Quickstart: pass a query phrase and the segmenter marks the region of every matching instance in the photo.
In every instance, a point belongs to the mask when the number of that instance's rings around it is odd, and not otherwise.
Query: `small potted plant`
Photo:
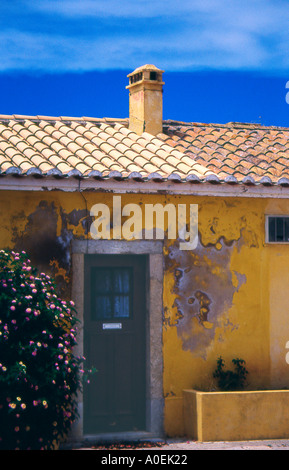
[[[231,359],[235,370],[226,370],[224,360],[220,356],[217,361],[217,366],[212,376],[217,382],[217,389],[213,391],[183,390],[184,421],[185,433],[188,437],[201,441],[237,441],[248,440],[288,438],[289,434],[288,422],[289,418],[289,390],[249,390],[246,381],[248,373],[243,359]]]
[[[245,366],[245,360],[237,358],[232,360],[235,369],[234,371],[230,370],[224,370],[225,363],[221,356],[217,359],[217,367],[213,374],[213,378],[217,379],[217,384],[220,390],[224,391],[243,390],[245,385],[246,379],[248,372]]]

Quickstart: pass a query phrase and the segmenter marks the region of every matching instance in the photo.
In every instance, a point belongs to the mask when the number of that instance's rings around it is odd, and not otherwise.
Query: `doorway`
[[[89,384],[84,387],[83,429],[85,434],[111,433],[129,431],[143,431],[146,427],[146,270],[147,260],[145,255],[97,255],[85,255],[84,268],[84,355],[87,361],[86,367],[94,367],[98,370],[92,377]]]

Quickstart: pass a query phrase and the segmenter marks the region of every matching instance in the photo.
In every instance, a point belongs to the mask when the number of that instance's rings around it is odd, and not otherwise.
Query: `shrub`
[[[217,359],[217,367],[212,376],[217,379],[217,383],[219,388],[223,391],[227,391],[242,390],[244,387],[246,379],[248,372],[244,366],[245,362],[243,359],[232,359],[232,363],[233,363],[235,367],[235,371],[228,370],[224,370],[224,366],[225,364],[221,356]]]
[[[56,286],[54,280],[44,273],[40,273],[32,266],[25,252],[19,253],[0,250],[0,449],[51,449],[66,436],[73,422],[78,415],[77,410],[76,394],[82,387],[83,372],[82,365],[84,359],[73,355],[72,349],[76,344],[77,327],[73,301],[68,302],[61,300],[56,293]]]

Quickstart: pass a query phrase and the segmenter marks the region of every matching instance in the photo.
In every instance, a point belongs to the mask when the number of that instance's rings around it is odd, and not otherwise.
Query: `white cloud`
[[[36,10],[48,13],[61,15],[68,18],[94,17],[101,18],[110,18],[114,17],[125,18],[137,18],[172,17],[173,14],[177,21],[180,17],[186,20],[190,17],[194,22],[194,14],[205,22],[212,19],[218,22],[221,18],[228,21],[226,27],[234,24],[240,27],[241,24],[246,27],[263,28],[275,23],[277,28],[278,23],[288,17],[288,4],[286,0],[183,0],[179,3],[174,0],[124,0],[120,2],[119,0],[40,0],[33,2],[26,0],[22,0],[31,11]]]
[[[57,14],[68,17],[98,17],[143,18],[149,18],[173,15],[181,16],[184,14],[190,14],[198,12],[210,12],[217,11],[219,7],[217,2],[213,0],[204,0],[201,2],[197,0],[185,0],[178,2],[171,0],[124,0],[121,2],[118,0],[41,0],[32,4],[27,2],[28,8],[49,13]]]
[[[30,69],[53,71],[89,70],[110,68],[131,69],[143,63],[153,63],[167,70],[179,70],[205,68],[233,69],[280,70],[287,71],[289,65],[288,50],[288,27],[289,13],[284,0],[202,0],[184,0],[180,3],[170,0],[140,0],[136,2],[131,0],[68,0],[41,0],[27,3],[28,12],[41,12],[42,20],[47,13],[51,21],[51,17],[57,19],[55,29],[49,30],[35,24],[17,29],[15,24],[0,28],[0,70],[15,69]],[[133,31],[124,26],[127,19],[133,20]],[[87,21],[92,26],[87,37],[84,32]],[[99,18],[105,24],[106,28],[100,29]],[[113,29],[109,29],[113,18]]]
[[[149,38],[144,45],[143,38],[137,38],[133,41],[128,37],[84,39],[63,37],[59,35],[52,36],[43,34],[21,33],[12,32],[0,32],[0,55],[2,59],[0,63],[0,71],[15,68],[21,70],[28,69],[59,71],[87,70],[117,68],[134,68],[144,63],[154,63],[158,66],[167,70],[175,70],[204,67],[219,68],[256,68],[268,60],[266,54],[258,44],[251,41],[246,35],[230,32],[204,32],[196,35],[192,33],[168,42],[166,38]]]

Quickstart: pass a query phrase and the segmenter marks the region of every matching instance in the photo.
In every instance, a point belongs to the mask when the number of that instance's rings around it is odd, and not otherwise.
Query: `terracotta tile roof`
[[[156,137],[146,133],[140,136],[129,130],[127,119],[58,117],[37,116],[3,115],[0,118],[0,174],[31,175],[42,177],[51,175],[59,177],[128,178],[143,180],[164,180],[202,182],[200,181],[255,184],[289,184],[289,128],[263,127],[258,125],[231,123],[224,125],[164,121],[163,132]]]
[[[220,182],[243,182],[249,184],[259,183],[264,184],[289,184],[289,128],[273,127],[267,127],[255,124],[232,123],[222,124],[183,123],[172,121],[165,121],[161,137],[163,141],[182,152],[213,173]]]

